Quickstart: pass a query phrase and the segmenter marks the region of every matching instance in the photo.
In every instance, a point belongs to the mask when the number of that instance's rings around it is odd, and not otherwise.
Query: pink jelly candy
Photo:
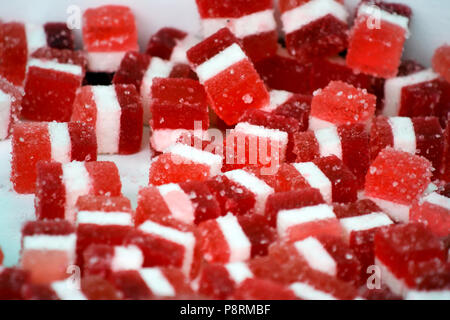
[[[95,161],[97,157],[97,144],[94,131],[92,127],[81,123],[39,123],[18,123],[14,125],[12,141],[12,166],[11,181],[13,182],[14,190],[19,193],[33,193],[35,189],[36,173],[36,164],[40,161],[56,161],[64,163],[72,161]]]
[[[411,208],[410,215],[410,220],[424,223],[430,230],[438,236],[443,237],[450,235],[450,198],[434,192],[422,198]]]
[[[246,55],[240,46],[237,38],[228,29],[224,28],[192,48],[187,53],[188,59],[191,65],[197,74],[201,82],[205,87],[211,106],[219,117],[229,125],[235,124],[244,111],[251,108],[261,108],[269,102],[269,95],[261,79]],[[226,61],[225,64],[220,61]]]
[[[56,162],[38,162],[37,169],[35,206],[37,218],[42,220],[47,219],[66,219],[72,222],[75,221],[76,204],[79,196],[88,195],[98,195],[119,196],[121,192],[121,183],[119,173],[116,165],[112,162],[74,162],[63,164]]]
[[[433,69],[449,82],[450,82],[450,45],[442,45],[441,47],[437,48],[433,56],[432,61]]]
[[[418,223],[408,223],[410,224],[393,225],[387,228],[380,229],[375,236],[375,257],[376,265],[381,268],[381,276],[382,280],[395,294],[404,295],[409,291],[416,287],[416,277],[420,277],[420,274],[414,274],[414,269],[418,267],[425,262],[431,262],[435,260],[445,263],[446,253],[443,245],[433,233],[423,225]],[[433,265],[429,265],[422,270],[423,276],[427,273]]]
[[[149,183],[155,185],[161,185],[171,183],[175,183],[187,181],[204,181],[215,175],[219,174],[222,166],[222,157],[206,151],[199,150],[193,147],[178,143],[167,149],[164,153],[153,159],[150,166]]]
[[[59,121],[64,122],[69,121],[72,113],[72,107],[77,89],[81,86],[84,73],[82,66],[75,64],[57,62],[53,60],[41,59],[32,58],[28,63],[28,70],[24,89],[25,93],[22,104],[21,116],[25,119],[39,121]]]
[[[422,195],[430,183],[431,171],[431,163],[424,158],[402,151],[393,150],[392,148],[386,148],[378,154],[377,158],[372,163],[367,173],[365,185],[365,194],[396,221],[408,221],[410,205]]]
[[[42,284],[64,279],[68,277],[67,268],[75,263],[75,250],[76,240],[75,229],[70,222],[63,220],[35,221],[26,223],[23,228],[22,233],[22,247],[20,263],[21,267],[30,273],[30,279],[33,283]]]
[[[202,223],[198,226],[198,238],[200,249],[204,259],[208,262],[213,263],[222,263],[244,261],[251,257],[251,243],[247,236],[240,225],[236,217],[230,213],[226,216],[220,217],[214,220],[209,220]]]
[[[208,297],[211,297],[215,299],[225,299],[230,297],[234,292],[237,286],[248,278],[252,278],[253,274],[246,263],[242,262],[231,262],[233,263],[221,264],[205,264],[201,271],[199,281],[199,293],[203,294]]]
[[[339,81],[331,81],[325,89],[320,89],[315,92],[312,100],[309,127],[311,130],[315,130],[335,125],[338,126],[348,124],[361,123],[368,125],[374,114],[376,103],[376,97],[363,89],[356,88],[349,84]]]
[[[348,52],[346,60],[348,65],[355,70],[372,75],[384,78],[394,77],[397,73],[403,49],[404,42],[408,36],[409,31],[408,27],[411,11],[409,7],[403,5],[393,4],[386,4],[380,1],[370,2],[364,2],[357,8],[357,16],[352,30],[350,35]]]
[[[150,122],[152,130],[151,143],[153,148],[157,151],[162,151],[176,142],[182,133],[187,131],[198,130],[207,130],[209,127],[209,115],[206,94],[202,85],[195,80],[187,79],[173,79],[155,78],[152,83],[152,100],[150,108],[152,115]]]
[[[311,161],[319,157],[325,157],[333,155],[342,160],[343,162],[357,178],[359,186],[363,184],[365,175],[369,164],[369,137],[363,124],[354,124],[352,125],[342,125],[338,127],[328,127],[313,131],[301,132],[296,134],[295,139],[294,153],[297,153],[297,162],[304,162]]]
[[[190,181],[177,184],[169,184],[153,187],[144,188],[139,191],[138,204],[135,217],[137,226],[147,220],[152,220],[156,218],[162,219],[166,216],[171,217],[182,222],[193,224],[195,221],[196,225],[202,221],[218,217],[221,213],[219,205],[205,183],[198,181]]]
[[[280,0],[279,5],[284,32],[286,36],[286,46],[291,55],[295,56],[302,61],[308,61],[317,57],[332,56],[347,48],[347,26],[348,13],[341,1],[329,0],[312,0],[308,1],[300,0]]]
[[[204,37],[208,37],[224,27],[228,27],[234,34],[234,35],[242,40],[244,50],[253,61],[257,61],[275,54],[277,50],[277,41],[276,22],[274,16],[273,3],[269,0],[263,0],[253,3],[246,0],[234,0],[225,2],[217,1],[196,0],[200,15]]]
[[[98,152],[104,154],[130,154],[138,152],[140,149],[142,140],[143,110],[140,98],[134,85],[120,84],[108,86],[83,86],[77,93],[73,108],[72,121],[81,121],[90,124],[95,128],[98,146]]]
[[[8,81],[0,76],[0,140],[6,139],[10,134],[12,130],[13,124],[18,121],[18,118],[21,106],[22,96],[22,91],[13,85]]]
[[[136,246],[131,245],[129,246],[115,246],[103,244],[93,244],[86,248],[83,254],[84,258],[83,272],[87,275],[100,275],[107,278],[114,272],[129,270],[137,270],[142,267],[144,258],[141,250]]]
[[[131,10],[127,6],[109,5],[88,9],[83,14],[83,39],[84,47],[88,54],[88,67],[91,72],[116,72],[123,57],[127,51],[137,50],[138,46],[137,42],[138,38],[135,18]]]
[[[401,117],[392,117],[388,118],[380,116],[373,121],[370,137],[370,149],[371,159],[375,159],[379,152],[386,147],[392,147],[397,150],[403,151],[422,156],[430,161],[435,169],[441,168],[442,154],[444,146],[444,136],[437,117],[419,117],[415,118]]]

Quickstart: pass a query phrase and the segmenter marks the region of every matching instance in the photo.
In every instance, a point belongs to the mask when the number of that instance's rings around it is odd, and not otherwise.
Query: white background
[[[0,0],[0,18],[4,21],[19,20],[37,23],[43,23],[49,21],[67,21],[67,8],[71,5],[79,5],[81,9],[106,4],[124,4],[132,7],[137,19],[141,48],[144,48],[150,36],[161,27],[168,26],[177,27],[192,32],[199,32],[199,19],[195,5],[194,0],[35,0]],[[5,265],[12,265],[18,262],[20,246],[20,230],[24,221],[34,219],[33,196],[29,195],[18,195],[11,191],[10,174],[10,140],[0,142],[0,246],[5,254]],[[414,58],[427,66],[435,48],[445,42],[450,43],[450,0],[395,0],[408,4],[412,7],[414,15],[411,27],[411,37],[406,43],[405,57]],[[130,198],[135,206],[138,187],[147,185],[150,156],[148,146],[148,130],[146,132],[142,151],[136,155],[128,156],[100,156],[99,160],[114,160],[118,166],[122,179],[124,195]],[[346,4],[352,9],[358,0],[346,0]],[[77,37],[79,45],[80,34],[78,30]]]

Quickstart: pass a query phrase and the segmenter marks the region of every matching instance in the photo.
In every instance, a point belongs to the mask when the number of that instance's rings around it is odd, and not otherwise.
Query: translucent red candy
[[[44,25],[44,29],[47,37],[47,45],[52,48],[59,49],[65,49],[74,50],[74,36],[72,32],[67,25],[67,23],[59,22],[49,22]]]
[[[315,58],[334,55],[347,48],[347,22],[348,14],[343,4],[338,1],[298,1],[282,0],[279,4],[284,31],[286,35],[286,46],[291,55],[295,56],[301,61],[309,61]]]
[[[367,196],[381,199],[401,204],[410,204],[415,200],[423,193],[430,182],[431,172],[431,163],[424,158],[401,151],[397,151],[390,148],[386,148],[378,154],[377,158],[372,163],[368,171],[366,178],[365,191]]]
[[[261,108],[269,102],[269,95],[261,79],[251,63],[239,45],[238,40],[228,29],[224,28],[192,48],[187,53],[188,59],[191,65],[199,77],[200,81],[205,87],[211,106],[220,118],[230,125],[236,123],[243,112],[248,109],[253,108]],[[222,56],[227,62],[225,65],[218,63]]]
[[[408,33],[408,25],[411,14],[411,10],[407,6],[395,4],[391,6],[380,1],[375,2],[376,7],[370,2],[363,3],[358,8],[357,16],[352,30],[350,36],[348,53],[346,59],[348,65],[354,69],[372,75],[384,78],[389,78],[396,75],[399,67],[404,43]],[[383,19],[383,14],[387,17]]]
[[[446,253],[443,244],[424,225],[417,223],[408,223],[410,224],[395,225],[380,230],[375,236],[375,252],[376,264],[382,268],[382,278],[394,293],[400,294],[404,294],[406,289],[415,287],[416,277],[420,274],[414,274],[413,270],[419,266],[419,264],[435,259],[445,263]],[[433,267],[430,264],[422,270],[423,273],[431,271]]]
[[[30,122],[26,123],[18,123],[13,127],[12,148],[12,170],[11,179],[15,191],[21,193],[32,193],[35,191],[36,172],[36,164],[40,161],[56,161],[66,163],[72,161],[95,161],[97,156],[97,144],[93,128],[83,123],[37,123]],[[62,137],[66,137],[63,141],[59,141]]]
[[[123,297],[118,290],[112,285],[110,281],[107,280],[102,277],[93,275],[95,276],[84,276],[81,280],[81,289],[86,298],[90,300],[119,300]]]
[[[411,209],[410,220],[424,223],[432,232],[441,237],[447,237],[450,233],[450,198],[436,193],[431,193],[418,201]]]
[[[29,282],[29,273],[19,268],[5,268],[0,271],[0,299],[5,300],[20,300],[24,298],[22,290],[23,286]]]
[[[112,211],[128,212],[132,212],[131,204],[129,199],[123,196],[116,196],[108,195],[110,196],[100,195],[86,195],[78,197],[76,204],[77,211],[101,211],[108,212]]]
[[[24,225],[22,232],[22,253],[20,261],[21,267],[30,273],[30,281],[37,284],[42,284],[64,279],[68,277],[67,268],[75,262],[75,245],[76,241],[75,234],[75,229],[70,222],[63,220],[55,220],[51,221],[43,221],[29,222]]]
[[[278,283],[269,280],[261,279],[248,279],[243,282],[240,285],[234,292],[233,299],[240,300],[295,300],[296,298],[293,292],[287,287]]]
[[[312,100],[309,127],[313,130],[333,125],[340,125],[358,123],[368,124],[370,120],[374,115],[376,103],[376,97],[363,89],[356,88],[349,84],[339,81],[331,81],[325,88],[315,92]]]
[[[311,94],[312,92],[309,81],[311,72],[311,64],[304,64],[288,56],[277,54],[275,56],[261,60],[255,63],[255,68],[267,86],[272,89],[282,90],[302,94]]]
[[[444,45],[438,48],[437,48],[432,59],[432,61],[433,69],[449,82],[450,82],[450,45]]]
[[[268,247],[275,241],[277,237],[275,229],[270,226],[267,221],[266,217],[261,215],[255,214],[249,214],[243,215],[237,217],[240,225],[246,235],[251,243],[251,257],[259,256],[263,256],[267,255],[268,251]]]
[[[12,22],[8,23],[0,23],[0,57],[2,61],[0,68],[0,75],[5,78],[13,84],[17,86],[22,86],[25,78],[28,57],[27,40],[24,25],[21,23]]]
[[[440,171],[440,176],[443,181],[450,182],[450,121],[447,121],[447,125],[445,130],[444,137],[445,141],[444,142],[444,147],[442,165]]]
[[[5,79],[0,76],[0,140],[6,139],[12,131],[13,124],[18,121],[18,119],[21,107],[22,97],[23,94],[21,90]]]
[[[187,35],[187,33],[181,30],[174,28],[162,28],[151,37],[147,45],[146,53],[151,56],[159,57],[166,60],[170,60],[174,47],[176,46],[177,40],[183,40]]]

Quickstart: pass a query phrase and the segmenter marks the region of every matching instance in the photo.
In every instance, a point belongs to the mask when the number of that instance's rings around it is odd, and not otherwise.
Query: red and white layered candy
[[[95,128],[99,153],[104,154],[128,154],[138,152],[141,146],[142,136],[143,114],[143,110],[140,98],[134,86],[123,84],[122,85],[100,86],[83,86],[77,93],[73,108],[72,121],[81,121],[90,124]]]
[[[148,219],[155,219],[167,217],[172,217],[177,220],[190,224],[217,217],[221,214],[219,205],[205,183],[196,181],[190,181],[177,184],[172,183],[155,187],[144,188],[139,191],[138,204],[135,217],[137,226]]]
[[[255,277],[246,262],[232,262],[232,263],[222,264],[205,264],[202,269],[198,283],[198,292],[207,296],[213,297],[217,299],[227,299],[241,283],[247,279]]]
[[[115,287],[122,292],[125,299],[141,300],[144,299],[155,299],[174,298],[177,296],[181,296],[184,294],[192,294],[192,290],[189,285],[187,279],[180,270],[172,268],[164,268],[157,267],[153,268],[143,268],[138,270],[115,272],[117,273],[112,274],[111,279]]]
[[[131,245],[127,246],[114,246],[99,244],[93,244],[84,251],[84,261],[83,272],[87,275],[101,275],[105,277],[109,276],[113,272],[128,270],[137,270],[142,268],[144,258],[141,250],[136,246]]]
[[[333,199],[332,194],[332,183],[330,179],[326,175],[315,163],[311,162],[305,162],[301,163],[293,163],[292,166],[296,169],[303,179],[305,179],[307,183],[310,187],[315,188],[319,190],[323,198],[327,203],[331,203]]]
[[[88,299],[84,294],[80,288],[74,283],[73,279],[68,278],[68,279],[60,281],[56,281],[50,284],[50,288],[53,294],[56,299],[63,300],[86,300]]]
[[[14,124],[12,142],[12,169],[11,180],[13,183],[15,191],[21,193],[32,193],[35,191],[36,171],[36,164],[40,161],[54,161],[63,163],[67,163],[71,161],[95,161],[97,157],[97,145],[95,133],[92,127],[83,123],[72,122],[70,123],[61,123],[28,122]]]
[[[450,234],[450,198],[439,194],[435,192],[433,192],[428,195],[420,199],[410,210],[410,220],[413,221],[421,222],[427,225],[429,229],[435,233],[436,235],[444,237]]]
[[[106,72],[111,73],[117,71],[122,59],[127,51],[138,51],[138,38],[135,18],[131,10],[127,6],[109,5],[87,9],[83,14],[83,43],[88,55],[88,67],[91,72]]]
[[[245,53],[240,46],[237,38],[228,29],[224,28],[195,46],[187,52],[188,59],[192,67],[198,75],[200,82],[204,85],[210,101],[211,106],[219,117],[229,125],[236,124],[245,110],[252,108],[261,108],[269,103],[269,95],[265,87],[263,82]]]
[[[292,1],[286,0],[281,0],[279,3],[281,14],[281,19],[283,26],[283,30],[286,36],[286,46],[290,53],[303,60],[310,60],[315,57],[320,56],[330,56],[336,54],[345,48],[347,43],[347,25],[348,13],[344,6],[340,1],[330,0],[316,0],[302,1],[296,0]]]
[[[278,235],[282,238],[290,242],[302,240],[311,236],[314,237],[318,237],[322,235],[332,235],[340,237],[342,231],[338,220],[331,206],[323,204],[312,206],[308,206],[296,209],[280,210],[277,216],[277,224]]]
[[[218,175],[221,171],[223,159],[221,156],[186,145],[178,143],[167,149],[164,153],[153,159],[150,166],[149,179],[149,183],[155,185],[161,185],[171,183],[175,183],[187,181],[204,181],[214,176]]]
[[[254,175],[244,170],[239,169],[226,172],[224,174],[225,177],[234,184],[247,190],[253,195],[255,199],[255,203],[253,209],[255,213],[260,215],[264,214],[266,201],[269,196],[274,193],[274,190],[262,180],[258,178]]]
[[[201,17],[202,27],[204,37],[208,37],[222,28],[226,27],[230,29],[236,37],[242,39],[244,48],[250,58],[254,61],[270,56],[274,55],[277,49],[277,41],[276,22],[274,16],[273,3],[269,0],[262,0],[251,3],[247,1],[235,0],[225,2],[217,1],[213,1],[197,0],[197,6]]]
[[[432,69],[427,69],[404,76],[401,76],[387,79],[384,85],[384,102],[383,115],[392,117],[397,116],[424,116],[431,115],[433,109],[433,102],[437,105],[439,97],[435,98],[431,97],[421,103],[421,108],[414,108],[415,98],[412,94],[415,90],[423,90],[423,95],[421,99],[427,98],[425,94],[429,88],[433,89],[434,86],[439,83],[439,74],[435,73]]]
[[[271,90],[269,91],[270,99],[270,103],[264,107],[260,109],[267,112],[272,112],[276,110],[279,106],[284,104],[291,99],[294,95],[294,93],[288,91],[282,90]]]
[[[141,249],[144,255],[144,267],[161,266],[172,266],[181,269],[186,276],[190,276],[193,269],[194,262],[194,253],[196,244],[196,240],[193,233],[189,231],[182,231],[178,229],[147,220],[136,229],[138,233],[130,238],[128,242],[137,246]]]
[[[17,88],[5,79],[0,76],[0,140],[6,139],[10,134],[12,130],[13,124],[18,121],[19,112],[21,107],[22,96],[22,92]]]
[[[240,122],[231,130],[226,138],[226,163],[232,166],[238,167],[242,167],[246,165],[261,166],[273,168],[277,167],[280,163],[284,162],[286,155],[286,151],[288,143],[288,133],[277,129],[271,129],[261,126],[251,124],[247,122]]]
[[[69,222],[62,220],[54,221],[40,221],[28,222],[24,227],[22,231],[22,247],[20,263],[22,268],[30,272],[31,282],[39,284],[43,284],[64,279],[68,276],[66,268],[75,263],[75,256],[76,236],[74,227]]]
[[[200,249],[206,261],[211,262],[225,263],[230,262],[245,261],[251,257],[251,243],[235,216],[230,213],[225,216],[212,220],[205,221],[199,225],[199,241]]]
[[[75,223],[76,202],[80,196],[89,195],[100,195],[119,196],[121,192],[121,185],[119,173],[116,165],[112,162],[79,162],[76,161],[63,164],[56,162],[41,162],[37,164],[36,196],[35,201],[36,214],[38,219],[66,219]]]
[[[332,276],[337,276],[337,266],[336,262],[321,243],[320,241],[313,237],[308,237],[303,240],[298,241],[293,244],[299,255],[303,257],[307,263],[311,268],[328,274]]]

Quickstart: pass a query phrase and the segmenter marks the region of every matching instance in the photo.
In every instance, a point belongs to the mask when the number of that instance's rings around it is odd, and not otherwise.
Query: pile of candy
[[[14,267],[0,267],[0,299],[446,299],[450,299],[450,46],[445,44],[435,52],[431,70],[400,58],[413,16],[409,6],[372,0],[360,2],[353,20],[341,0],[278,0],[284,39],[279,41],[272,0],[196,0],[203,29],[202,37],[166,27],[152,36],[144,53],[138,51],[136,18],[128,7],[107,5],[83,12],[83,50],[74,51],[73,33],[62,23],[48,23],[42,26],[13,22],[0,22],[0,139],[12,138],[12,180],[14,191],[21,194],[35,193],[35,220],[23,225],[20,263]],[[97,161],[97,154],[134,154],[141,150],[144,124],[150,126],[150,149],[154,156],[150,164],[149,185],[139,191],[136,210],[122,194],[121,178],[115,162]]]

